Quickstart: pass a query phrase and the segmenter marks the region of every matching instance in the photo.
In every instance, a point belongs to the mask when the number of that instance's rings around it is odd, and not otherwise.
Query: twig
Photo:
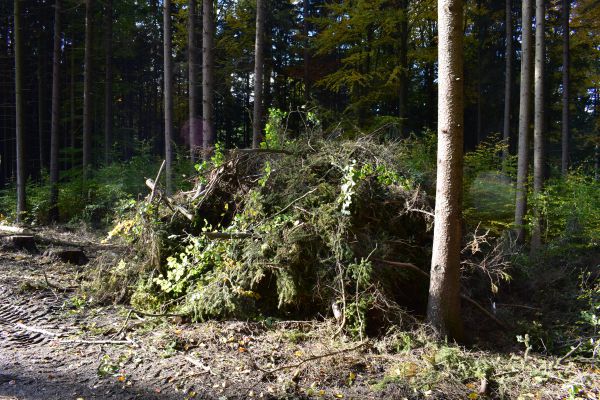
[[[362,342],[356,346],[346,349],[344,349],[333,352],[310,357],[303,360],[299,362],[294,364],[290,364],[275,368],[271,370],[266,370],[260,367],[254,362],[254,366],[260,371],[266,374],[272,374],[272,373],[287,369],[298,368],[308,362],[329,357],[330,357],[344,353],[355,351],[369,343],[368,339],[367,341]]]
[[[394,266],[411,270],[416,272],[420,274],[428,279],[430,278],[430,275],[415,265],[410,263],[407,263],[391,261],[375,258],[373,258],[373,261],[382,263]]]
[[[38,328],[32,327],[27,326],[21,323],[16,323],[15,326],[16,327],[22,330],[38,333],[48,336],[54,337],[58,337],[60,335],[49,331]]]
[[[187,315],[183,314],[173,314],[169,313],[157,314],[143,312],[135,309],[130,309],[130,311],[131,311],[138,315],[149,317],[184,317]]]
[[[204,372],[205,373],[210,373],[212,372],[210,367],[204,364],[200,361],[190,356],[184,356],[183,358],[195,366],[202,369]]]
[[[579,349],[579,348],[583,343],[584,342],[580,342],[577,344],[578,345],[574,347],[562,357],[557,361],[557,364],[560,364],[569,357],[577,350]]]
[[[59,340],[59,343],[66,344],[72,343],[73,344],[104,344],[125,345],[137,345],[134,341],[130,340]]]
[[[251,238],[256,236],[249,232],[203,232],[202,235],[210,239],[238,239]]]
[[[317,187],[307,192],[298,198],[294,200],[282,209],[271,216],[270,218],[273,218],[278,215],[281,214],[286,211],[297,202],[301,200],[317,190],[319,188]]]
[[[117,337],[123,332],[127,325],[130,319],[133,310],[130,309],[127,315],[126,319],[124,323],[118,332],[116,332],[112,337],[111,335],[111,339],[113,339]]]
[[[261,153],[272,154],[280,154],[293,155],[296,154],[292,152],[287,150],[281,149],[264,149],[260,148],[256,149],[243,149],[237,148],[231,150],[232,153],[251,154]]]
[[[165,165],[166,161],[167,160],[163,160],[160,167],[155,180],[155,184],[153,188],[152,189],[151,194],[149,199],[149,203],[152,203],[154,198],[156,188],[158,185],[159,180]]]

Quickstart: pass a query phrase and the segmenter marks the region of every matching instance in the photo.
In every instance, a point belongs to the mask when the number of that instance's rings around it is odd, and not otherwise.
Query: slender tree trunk
[[[46,169],[46,156],[45,158],[46,151],[45,140],[46,136],[45,131],[46,101],[44,76],[45,72],[44,54],[45,50],[41,49],[44,47],[42,38],[40,37],[39,41],[38,68],[37,72],[38,84],[38,134],[39,156],[39,162],[40,170]]]
[[[215,34],[214,5],[213,0],[203,0],[203,95],[203,116],[202,121],[203,129],[203,143],[205,157],[208,157],[211,153],[216,140],[216,135],[214,123],[214,38]]]
[[[504,107],[503,130],[503,138],[504,146],[502,154],[502,160],[506,161],[510,153],[511,110],[512,96],[512,67],[513,59],[512,36],[512,0],[506,0],[505,21],[505,44],[506,50],[505,59],[505,92]]]
[[[463,14],[463,0],[438,0],[439,45],[438,50],[439,69],[438,122],[438,134],[437,179],[434,236],[427,318],[439,336],[457,339],[462,338],[462,326],[460,306],[460,279],[461,213],[463,149]]]
[[[173,133],[173,70],[172,55],[171,10],[171,0],[165,0],[163,7],[164,52],[164,108],[165,142],[165,159],[166,168],[165,172],[166,180],[166,190],[168,195],[172,193],[173,189],[172,176],[172,169],[173,153],[172,149]]]
[[[482,119],[482,103],[483,99],[482,92],[482,55],[484,42],[485,28],[483,25],[483,15],[481,10],[482,4],[482,0],[477,0],[477,11],[478,15],[476,20],[477,22],[477,67],[476,65],[477,75],[476,94],[477,98],[476,109],[476,128],[475,147],[483,140]]]
[[[93,15],[92,10],[93,4],[93,0],[85,0],[86,7],[85,22],[84,76],[83,101],[83,173],[84,179],[86,179],[91,165],[92,130],[91,112],[92,114],[91,71],[92,66],[91,51],[92,32],[91,29]]]
[[[112,0],[106,0],[105,33],[105,114],[105,121],[104,125],[105,131],[105,149],[104,160],[107,165],[111,162],[113,139],[113,88],[112,57],[113,59],[112,43],[113,9]]]
[[[310,0],[303,0],[303,24],[304,46],[304,78],[304,100],[307,104],[310,99],[311,86],[310,77],[310,68],[309,68],[311,60],[310,60],[309,37],[309,24],[308,19],[310,16]]]
[[[16,178],[17,200],[16,216],[17,222],[22,222],[26,208],[26,194],[25,189],[26,179],[25,172],[24,125],[23,80],[23,44],[21,20],[22,14],[21,8],[23,0],[14,0],[14,43],[15,65],[15,112],[16,134]]]
[[[254,102],[253,125],[253,148],[259,148],[262,139],[263,105],[263,93],[264,62],[265,22],[264,15],[265,9],[264,0],[257,0],[256,28],[255,49],[254,87]]]
[[[51,134],[50,155],[50,220],[57,221],[59,216],[58,205],[58,191],[59,169],[58,159],[59,147],[60,107],[60,72],[61,50],[61,0],[55,0],[55,11],[54,32],[53,55],[52,90]]]
[[[399,54],[401,71],[400,75],[399,104],[400,133],[403,137],[407,132],[407,116],[409,75],[408,54],[408,40],[409,36],[408,25],[408,0],[400,0],[400,7],[403,12],[403,16],[400,25],[400,50]]]
[[[523,244],[525,233],[524,219],[527,208],[529,153],[529,134],[531,122],[531,99],[533,72],[532,70],[533,58],[532,16],[533,8],[532,0],[523,0],[522,5],[522,48],[521,71],[520,96],[519,127],[518,160],[517,182],[516,191],[515,224],[518,242]]]
[[[562,0],[563,15],[562,16],[563,44],[563,59],[562,82],[563,89],[562,96],[562,156],[561,169],[563,177],[567,174],[569,166],[569,141],[570,137],[569,126],[569,97],[570,75],[570,57],[569,53],[570,49],[570,26],[569,22],[570,16],[570,0]]]
[[[535,100],[534,123],[534,153],[533,186],[534,195],[539,196],[543,190],[544,176],[544,141],[545,133],[544,120],[545,116],[544,109],[544,74],[545,52],[545,0],[536,0],[536,31],[535,35],[536,39],[535,48]],[[541,220],[540,211],[537,206],[534,211],[534,215],[533,228],[531,242],[531,248],[532,252],[538,251],[541,246]]]
[[[189,131],[190,155],[193,163],[195,161],[199,144],[197,138],[198,127],[197,112],[197,94],[198,90],[197,83],[197,60],[196,27],[197,9],[196,4],[196,0],[189,0],[188,6],[189,10],[188,25],[188,74],[189,94],[188,98],[189,104]]]
[[[76,120],[75,107],[75,54],[74,47],[72,44],[70,54],[70,132],[71,162],[71,168],[74,168],[75,164],[75,159],[74,154],[76,143],[75,144],[76,128],[77,126],[75,120]]]

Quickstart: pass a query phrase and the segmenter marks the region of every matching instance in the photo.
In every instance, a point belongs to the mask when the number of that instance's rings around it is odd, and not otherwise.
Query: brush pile
[[[110,236],[120,236],[132,243],[135,254],[115,267],[97,274],[103,294],[108,295],[127,282],[132,302],[136,307],[177,310],[197,319],[220,317],[253,318],[263,316],[304,318],[331,315],[333,309],[345,331],[361,336],[406,316],[403,310],[422,312],[425,305],[428,281],[413,267],[429,265],[432,217],[431,201],[422,189],[428,185],[427,177],[413,173],[404,161],[412,150],[406,142],[379,143],[371,136],[356,140],[328,140],[306,139],[286,142],[285,150],[217,150],[210,161],[197,166],[198,173],[192,190],[179,192],[170,197],[150,179],[147,184],[153,190],[147,199],[136,204],[129,215],[119,220]],[[384,261],[398,261],[405,264],[391,265]]]

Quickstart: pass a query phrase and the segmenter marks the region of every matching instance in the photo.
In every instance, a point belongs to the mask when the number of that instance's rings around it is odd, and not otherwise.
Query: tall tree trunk
[[[567,174],[569,166],[569,141],[570,137],[569,126],[569,97],[570,75],[570,57],[569,53],[570,49],[570,26],[569,22],[570,16],[570,0],[562,0],[563,15],[562,16],[563,44],[563,59],[562,82],[563,89],[562,96],[562,156],[561,169],[563,177]]]
[[[104,160],[107,165],[111,162],[113,139],[113,86],[112,59],[113,55],[112,46],[113,10],[112,0],[106,0],[105,31],[105,111],[104,115],[105,119],[104,127],[105,131],[105,149]]]
[[[166,180],[166,188],[167,194],[171,194],[173,190],[172,177],[172,169],[173,153],[172,149],[173,133],[173,67],[171,50],[172,46],[171,17],[171,0],[165,0],[163,7],[164,52],[164,112],[165,146],[165,159],[166,168],[165,172]]]
[[[197,138],[198,131],[197,108],[197,95],[198,91],[197,82],[197,62],[196,25],[197,11],[196,0],[189,0],[188,6],[189,10],[188,25],[188,76],[189,94],[188,98],[189,104],[189,132],[190,154],[193,163],[195,161],[199,144]]]
[[[532,16],[533,8],[532,0],[523,0],[522,5],[522,48],[521,71],[520,96],[519,127],[518,154],[518,164],[516,194],[515,221],[515,226],[518,242],[523,244],[525,232],[524,219],[527,208],[529,153],[529,133],[531,122],[531,99],[533,72],[532,70],[533,58]]]
[[[46,136],[45,132],[46,116],[46,107],[45,84],[44,80],[45,70],[44,53],[45,51],[42,37],[38,40],[39,46],[37,78],[38,78],[38,136],[39,158],[39,166],[42,171],[46,166],[46,150],[45,141]]]
[[[50,141],[50,220],[57,221],[59,216],[58,205],[58,190],[59,168],[58,159],[59,147],[60,107],[60,72],[61,50],[61,0],[55,0],[55,11],[54,32],[53,55],[52,88],[51,136]]]
[[[70,54],[70,116],[70,132],[71,162],[71,168],[74,168],[75,164],[74,150],[76,145],[75,140],[76,133],[76,129],[75,102],[75,52],[74,47],[72,44]]]
[[[438,50],[439,69],[438,122],[438,134],[437,179],[434,236],[428,306],[427,311],[427,319],[439,335],[458,339],[462,338],[462,326],[460,306],[460,279],[461,213],[463,150],[463,6],[462,0],[438,0],[439,43]]]
[[[482,0],[477,0],[477,13],[478,15],[476,19],[477,23],[477,64],[476,69],[477,73],[476,96],[477,96],[476,107],[476,136],[474,145],[477,146],[483,140],[482,119],[482,103],[483,99],[482,90],[482,75],[483,77],[482,68],[483,50],[485,34],[485,28],[483,25]]]
[[[533,189],[534,195],[539,196],[542,192],[544,180],[544,141],[545,133],[544,120],[545,116],[544,109],[544,77],[545,49],[545,0],[536,0],[535,67],[535,100],[534,123],[534,150]],[[534,211],[534,215],[533,228],[531,242],[531,248],[532,252],[539,250],[541,243],[541,222],[540,211],[537,206]]]
[[[400,50],[399,54],[401,71],[400,74],[399,104],[400,133],[403,137],[407,132],[407,109],[408,97],[409,75],[408,52],[408,41],[409,37],[408,24],[408,0],[400,0],[400,7],[403,12],[403,16],[400,25]]]
[[[216,135],[214,123],[214,38],[215,34],[214,5],[213,0],[203,0],[203,95],[203,116],[202,120],[203,140],[203,144],[205,157],[208,157],[212,151],[216,140]]]
[[[85,22],[84,74],[83,103],[83,171],[84,180],[87,177],[91,163],[92,133],[92,125],[91,116],[92,109],[91,76],[92,61],[91,57],[92,25],[93,12],[92,14],[93,0],[85,0],[86,7]]]
[[[22,18],[22,12],[21,7],[24,0],[14,0],[14,43],[15,65],[15,113],[16,135],[16,177],[17,201],[16,216],[17,222],[22,222],[26,208],[26,197],[25,186],[26,182],[25,169],[24,129],[23,76],[23,44],[21,18]]]
[[[304,54],[303,59],[304,69],[304,78],[303,76],[304,84],[304,100],[307,104],[310,99],[311,86],[310,77],[310,62],[309,35],[309,24],[308,19],[310,16],[310,0],[303,0],[303,24],[304,46]]]
[[[504,146],[502,154],[502,160],[506,161],[510,153],[511,110],[512,96],[512,67],[513,59],[512,36],[512,0],[506,0],[505,21],[505,45],[506,49],[505,58],[505,92],[504,107],[503,130],[503,138]]]
[[[253,125],[253,148],[259,148],[262,139],[263,105],[263,87],[264,67],[265,17],[264,13],[265,9],[264,0],[257,0],[256,4],[257,8],[256,19],[255,57],[254,80],[254,102]]]

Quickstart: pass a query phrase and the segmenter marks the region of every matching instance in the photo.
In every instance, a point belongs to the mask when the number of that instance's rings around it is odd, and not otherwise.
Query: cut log
[[[45,251],[43,255],[47,257],[59,260],[63,262],[81,266],[87,264],[89,261],[88,257],[85,254],[82,249],[76,248],[50,248]]]
[[[30,234],[26,229],[14,226],[12,226],[0,224],[0,232],[4,233],[22,235],[30,235]]]
[[[3,238],[4,245],[10,248],[18,250],[25,250],[31,252],[37,252],[38,250],[36,246],[34,236],[30,235],[13,235]]]

